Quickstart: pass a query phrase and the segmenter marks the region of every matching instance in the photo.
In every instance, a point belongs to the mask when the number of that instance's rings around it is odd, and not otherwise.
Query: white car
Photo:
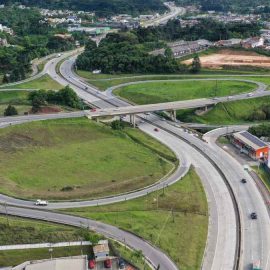
[[[255,94],[251,93],[248,93],[247,96],[249,97],[251,97]]]
[[[35,205],[38,206],[47,206],[48,205],[48,201],[38,199],[37,201],[36,199]]]

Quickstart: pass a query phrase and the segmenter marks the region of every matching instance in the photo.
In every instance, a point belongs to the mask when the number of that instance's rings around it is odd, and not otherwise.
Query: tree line
[[[73,39],[65,39],[54,35],[58,33],[65,33],[66,30],[59,28],[53,28],[46,23],[41,15],[36,9],[21,9],[14,7],[7,7],[0,9],[0,23],[13,29],[15,35],[10,35],[4,32],[0,33],[0,38],[6,38],[8,42],[11,46],[7,47],[0,47],[0,73],[5,74],[3,81],[5,83],[20,80],[25,78],[27,73],[31,70],[31,65],[30,63],[32,59],[42,57],[51,53],[68,50],[75,47]]]
[[[59,1],[51,0],[16,0],[16,3],[23,4],[27,6],[32,6],[45,8],[52,9],[65,9],[74,10],[95,11],[98,16],[110,16],[116,14],[122,14],[124,13],[136,15],[143,14],[147,14],[155,12],[165,12],[166,8],[161,0],[124,0],[63,0]],[[0,0],[0,4],[14,4],[15,1],[9,0]]]

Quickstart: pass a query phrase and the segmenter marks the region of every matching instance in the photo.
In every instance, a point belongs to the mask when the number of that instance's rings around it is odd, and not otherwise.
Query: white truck
[[[36,199],[35,205],[38,206],[47,206],[48,205],[48,201],[44,200],[42,200],[38,199],[37,201]]]

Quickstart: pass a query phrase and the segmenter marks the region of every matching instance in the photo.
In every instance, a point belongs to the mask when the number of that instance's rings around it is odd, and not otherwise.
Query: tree
[[[7,108],[6,108],[4,112],[4,116],[9,116],[18,115],[18,112],[16,108],[10,104],[9,104]]]
[[[111,125],[112,129],[116,130],[120,130],[124,129],[124,123],[122,121],[118,120],[115,120],[111,122]]]
[[[2,81],[4,83],[2,84],[9,83],[9,75],[8,74],[4,74]]]
[[[193,59],[193,61],[191,67],[191,72],[194,73],[199,73],[201,69],[201,64],[199,56],[196,54]]]
[[[171,49],[172,48],[167,47],[169,48],[166,48],[164,54],[166,58],[173,58],[173,53]]]

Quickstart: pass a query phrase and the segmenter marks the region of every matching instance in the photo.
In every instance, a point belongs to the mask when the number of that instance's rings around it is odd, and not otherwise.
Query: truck
[[[35,203],[36,206],[47,206],[48,205],[48,201],[44,200],[37,199]]]
[[[261,266],[260,268],[261,263],[260,265],[260,260],[256,260],[258,261],[254,261],[252,264],[252,270],[262,270]]]

